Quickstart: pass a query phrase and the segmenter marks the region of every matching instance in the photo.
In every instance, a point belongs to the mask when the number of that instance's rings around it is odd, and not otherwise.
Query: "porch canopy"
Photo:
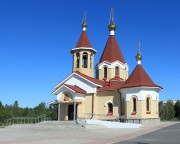
[[[81,103],[84,99],[86,92],[86,91],[75,85],[73,85],[63,84],[62,86],[56,89],[53,93],[54,94],[57,96],[57,100],[52,101],[47,104],[52,105],[58,105],[58,120],[60,121],[61,112],[60,107],[61,109],[61,104],[65,103],[66,104],[72,104],[70,105],[74,104],[74,111],[73,109],[74,115],[74,120],[76,119],[76,115],[77,111],[76,107],[77,103]]]

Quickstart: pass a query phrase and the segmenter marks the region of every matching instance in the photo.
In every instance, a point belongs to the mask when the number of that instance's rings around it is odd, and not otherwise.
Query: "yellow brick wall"
[[[127,80],[128,78],[128,71],[124,69],[120,69],[120,78],[123,78],[121,79]]]
[[[117,90],[115,91],[104,91],[98,92],[98,93],[94,95],[94,112],[95,116],[96,114],[100,114],[105,116],[107,114],[108,110],[108,106],[104,104],[108,101],[112,101],[114,105],[113,106],[113,115],[115,116],[119,116],[121,114],[120,103],[120,94]],[[93,95],[87,95],[83,101],[82,103],[78,104],[78,108],[77,106],[78,112],[77,110],[79,118],[80,117],[89,118],[87,119],[92,118],[92,97]],[[101,117],[94,116],[93,119],[101,119]]]
[[[158,109],[159,109],[158,106],[158,102],[156,98],[156,100],[152,100],[152,98],[150,98],[150,114],[146,114],[146,98],[149,96],[146,96],[145,100],[137,100],[136,111],[136,115],[133,115],[131,114],[133,110],[133,102],[132,97],[134,97],[133,95],[130,100],[131,101],[126,102],[125,108],[127,109],[125,110],[126,112],[127,117],[136,118],[144,118],[142,119],[151,118],[159,118]]]
[[[94,108],[94,112],[95,114],[99,114],[106,115],[108,111],[108,106],[104,104],[108,101],[112,101],[114,105],[113,106],[113,115],[115,116],[119,116],[120,112],[121,114],[120,109],[120,94],[117,90],[115,91],[102,91],[98,92],[94,99],[95,104]],[[93,118],[97,118],[99,117],[95,117]]]
[[[91,115],[88,115],[92,113],[92,95],[86,95],[84,101],[83,99],[82,103],[78,104],[77,109],[77,113],[79,117],[90,118],[91,118]]]
[[[111,80],[110,79],[115,77],[115,68],[108,68],[107,71],[107,80]],[[120,68],[119,73],[120,78],[124,79],[125,81],[128,77],[128,71]],[[99,77],[98,77],[101,81],[104,77],[104,68],[103,68],[99,70]]]

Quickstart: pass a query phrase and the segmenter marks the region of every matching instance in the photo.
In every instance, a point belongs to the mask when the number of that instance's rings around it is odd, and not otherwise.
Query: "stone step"
[[[15,124],[11,126],[7,127],[9,128],[26,129],[38,129],[55,130],[91,130],[102,129],[106,128],[105,126],[98,124],[88,124],[82,125],[78,124],[74,121],[45,121],[43,122],[42,122],[34,124]]]
[[[37,124],[46,125],[73,125],[77,123],[74,121],[44,121]]]
[[[85,128],[81,126],[77,125],[68,126],[62,125],[57,126],[47,125],[48,126],[44,125],[31,124],[17,125],[19,124],[8,127],[10,128],[25,129],[38,129],[53,130],[84,130]]]
[[[86,124],[85,127],[86,130],[92,130],[103,129],[107,128],[105,126],[98,124]]]

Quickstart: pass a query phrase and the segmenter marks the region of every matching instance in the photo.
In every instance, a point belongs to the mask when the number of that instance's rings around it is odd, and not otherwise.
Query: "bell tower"
[[[76,47],[71,50],[71,54],[73,55],[73,70],[71,71],[78,71],[82,73],[91,77],[94,77],[94,56],[96,52],[97,51],[93,49],[88,38],[86,31],[87,26],[86,19],[86,15],[84,15],[83,19],[82,28],[82,32],[77,44]]]

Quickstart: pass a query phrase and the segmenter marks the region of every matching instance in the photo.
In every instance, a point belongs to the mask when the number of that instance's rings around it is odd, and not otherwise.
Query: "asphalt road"
[[[114,144],[170,144],[168,143],[173,144],[180,144],[180,123],[179,123],[172,125],[161,129],[144,135],[137,137],[126,141],[122,141]]]

